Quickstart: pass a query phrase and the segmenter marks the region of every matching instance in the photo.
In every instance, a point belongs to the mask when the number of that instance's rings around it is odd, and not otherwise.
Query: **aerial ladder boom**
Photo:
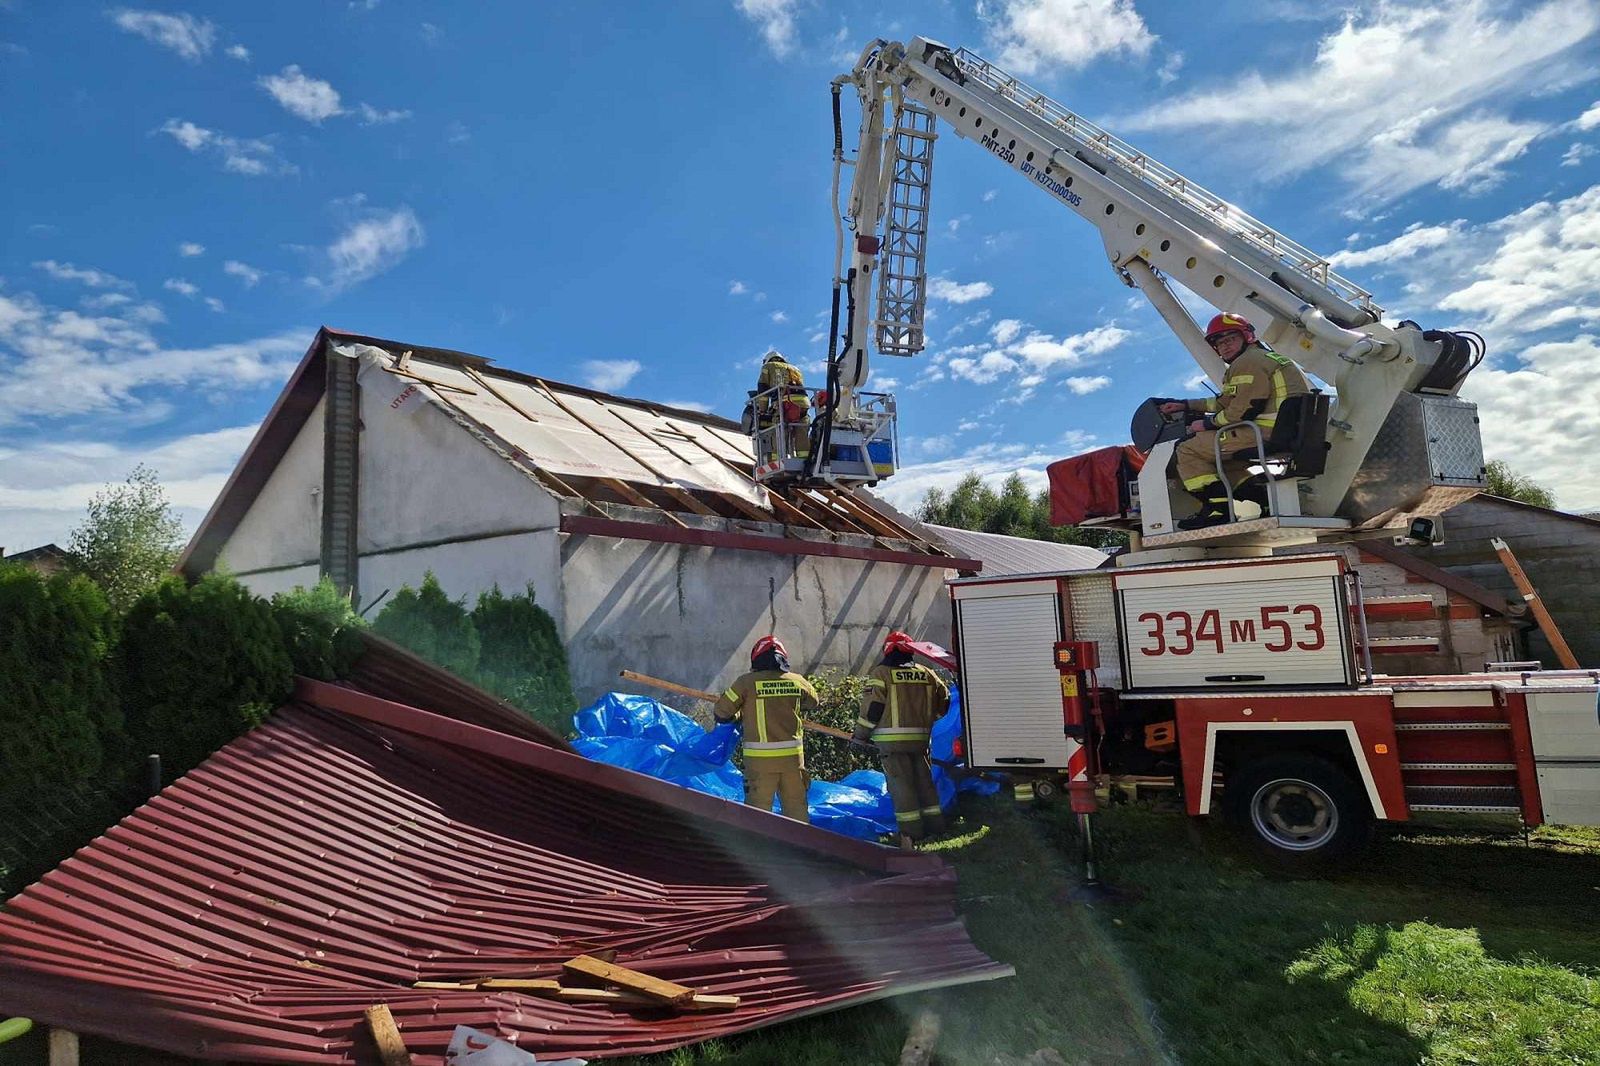
[[[1434,513],[1477,490],[1465,476],[1415,489],[1382,484],[1395,478],[1362,467],[1380,434],[1393,436],[1396,421],[1438,422],[1420,407],[1431,397],[1447,400],[1452,412],[1471,406],[1452,399],[1483,350],[1473,335],[1426,331],[1411,321],[1388,326],[1371,294],[1340,275],[1319,255],[972,53],[918,37],[908,45],[878,39],[865,49],[854,71],[834,81],[836,114],[839,87],[852,84],[861,100],[860,146],[853,163],[836,147],[836,161],[854,171],[839,238],[836,290],[845,293],[844,347],[829,358],[837,378],[837,411],[847,417],[854,411],[850,394],[868,381],[868,346],[874,338],[885,354],[912,354],[921,346],[927,270],[923,256],[934,118],[981,147],[1099,230],[1111,266],[1125,283],[1141,289],[1211,381],[1220,383],[1224,367],[1168,283],[1175,281],[1216,308],[1246,315],[1266,342],[1335,390],[1324,470],[1300,483],[1287,508],[1298,516],[1324,517],[1353,527],[1394,524],[1418,513]],[[1454,417],[1452,434],[1470,433],[1463,452],[1477,451],[1476,420],[1469,411]],[[920,170],[905,165],[908,143],[926,145],[929,157]],[[897,255],[909,223],[918,236],[914,256]],[[874,281],[879,294],[877,315],[871,313]],[[919,198],[906,195],[920,178]]]

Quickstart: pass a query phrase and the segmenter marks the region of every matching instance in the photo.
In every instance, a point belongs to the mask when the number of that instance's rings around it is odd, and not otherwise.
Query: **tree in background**
[[[401,645],[425,659],[498,696],[560,734],[570,733],[575,705],[566,653],[552,616],[535,602],[531,585],[525,593],[505,596],[497,586],[479,597],[476,607],[469,612],[462,600],[451,600],[430,571],[419,589],[403,587],[385,607],[373,624],[374,632]]]
[[[566,655],[552,615],[535,602],[535,589],[529,584],[524,595],[505,596],[497,586],[481,594],[470,616],[480,639],[481,652],[477,673],[477,683],[488,691],[504,697],[538,721],[563,734],[571,729],[572,715],[576,707]]]
[[[294,666],[271,605],[225,574],[209,574],[191,587],[172,575],[138,598],[125,616],[118,654],[119,678],[127,730],[139,753],[160,753],[167,782],[196,766],[214,751],[250,730],[290,697]]]
[[[938,488],[929,490],[917,512],[918,520],[949,527],[1100,548],[1119,546],[1126,543],[1126,535],[1118,531],[1083,527],[1057,527],[1051,525],[1048,489],[1031,496],[1019,474],[1011,474],[997,491],[985,483],[978,474],[967,474],[948,493]]]
[[[469,681],[475,677],[481,654],[481,642],[473,621],[462,600],[452,600],[446,595],[432,571],[426,573],[420,590],[407,586],[400,589],[379,614],[373,625],[374,632],[405,647],[427,660]]]
[[[71,532],[68,547],[79,569],[101,587],[113,608],[120,612],[126,610],[141,594],[155,586],[174,567],[182,547],[182,523],[174,514],[154,471],[140,464],[121,485],[110,485],[98,492],[89,503],[85,520]]]
[[[1493,460],[1486,464],[1487,486],[1486,491],[1493,495],[1547,508],[1555,508],[1555,499],[1553,493],[1530,477],[1519,473],[1503,460]]]

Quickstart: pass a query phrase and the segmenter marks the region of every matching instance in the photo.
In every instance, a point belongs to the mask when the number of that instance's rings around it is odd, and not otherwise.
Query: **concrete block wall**
[[[1432,548],[1416,547],[1407,550],[1433,564],[1503,595],[1515,603],[1522,599],[1489,542],[1496,536],[1506,541],[1528,575],[1582,667],[1600,666],[1600,522],[1488,497],[1479,497],[1450,510],[1445,516],[1446,543]],[[1548,642],[1535,627],[1525,637],[1529,658],[1537,658],[1549,668],[1558,665]]]
[[[1370,603],[1385,597],[1426,595],[1432,602],[1433,618],[1368,620],[1368,632],[1371,637],[1419,637],[1437,640],[1436,650],[1401,653],[1373,654],[1373,670],[1392,675],[1447,674],[1481,672],[1487,662],[1516,658],[1514,626],[1509,620],[1484,610],[1479,603],[1425,579],[1400,566],[1362,553],[1354,545],[1345,548],[1349,564],[1360,571],[1365,599]]]

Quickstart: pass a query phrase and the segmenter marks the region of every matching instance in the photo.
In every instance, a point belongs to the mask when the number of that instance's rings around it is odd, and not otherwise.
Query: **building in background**
[[[265,595],[330,576],[365,608],[432,571],[450,596],[472,599],[495,585],[510,593],[530,585],[566,640],[576,694],[584,702],[611,688],[624,667],[713,690],[747,667],[748,648],[764,632],[781,634],[798,669],[862,670],[876,658],[891,627],[947,643],[950,619],[944,580],[982,564],[959,557],[919,524],[866,493],[811,489],[780,497],[751,481],[749,443],[732,420],[558,383],[496,367],[482,357],[323,329],[317,336],[189,544],[178,565],[190,578],[219,567]]]
[[[66,571],[71,566],[71,555],[52,542],[41,546],[7,555],[0,546],[0,561],[28,566],[47,576]]]

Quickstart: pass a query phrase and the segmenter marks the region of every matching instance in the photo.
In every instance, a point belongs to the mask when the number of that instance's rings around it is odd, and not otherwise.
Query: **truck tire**
[[[1230,820],[1246,835],[1259,855],[1271,866],[1291,874],[1314,875],[1327,872],[1332,864],[1362,848],[1370,837],[1374,820],[1369,803],[1361,788],[1343,769],[1324,758],[1308,754],[1283,754],[1263,757],[1244,765],[1226,781],[1225,804]]]

